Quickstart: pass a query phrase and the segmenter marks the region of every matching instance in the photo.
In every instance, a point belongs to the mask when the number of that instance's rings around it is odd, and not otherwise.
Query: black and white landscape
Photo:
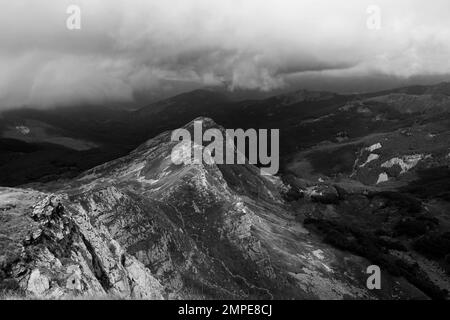
[[[118,0],[18,0],[0,3],[0,299],[310,299],[449,299],[450,282],[450,41],[449,1],[441,0],[430,2],[410,0],[391,1],[211,0],[158,1]],[[262,175],[263,163],[174,163],[172,154],[179,142],[172,139],[173,131],[181,128],[194,133],[196,122],[208,129],[279,130],[279,169],[276,175]],[[209,143],[192,144],[203,152]]]

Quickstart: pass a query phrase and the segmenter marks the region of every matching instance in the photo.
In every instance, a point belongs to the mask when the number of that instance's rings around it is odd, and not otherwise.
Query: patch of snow
[[[377,143],[365,149],[366,151],[373,152],[376,150],[381,149],[382,147],[381,143]]]
[[[375,154],[371,153],[368,157],[365,163],[359,166],[362,167],[360,168],[364,167],[371,162],[379,159],[380,156],[377,154]]]
[[[15,127],[17,131],[18,131],[23,135],[28,135],[31,131],[28,127],[24,126],[17,126]]]
[[[402,170],[400,174],[403,174],[407,172],[416,166],[419,162],[425,158],[431,157],[429,156],[425,156],[421,154],[416,154],[414,155],[404,156],[400,158],[397,157],[393,158],[386,162],[381,165],[381,167],[386,168],[390,168],[396,165],[400,166]]]
[[[370,109],[366,107],[358,107],[357,109],[357,113],[364,114],[368,114],[372,113]]]
[[[378,180],[376,184],[378,184],[389,181],[389,177],[388,177],[387,173],[384,173],[384,172],[380,174]]]

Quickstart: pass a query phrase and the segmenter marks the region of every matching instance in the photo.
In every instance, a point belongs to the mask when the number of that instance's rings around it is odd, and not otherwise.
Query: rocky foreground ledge
[[[64,199],[60,196],[54,196],[30,190],[10,189],[0,189],[0,222],[1,226],[0,241],[0,274],[2,290],[5,294],[12,293],[48,299],[68,298],[80,296],[144,299],[163,299],[162,286],[138,260],[125,252],[122,248],[110,235],[107,230],[94,228],[90,223],[88,216],[74,216],[67,212],[63,204]]]

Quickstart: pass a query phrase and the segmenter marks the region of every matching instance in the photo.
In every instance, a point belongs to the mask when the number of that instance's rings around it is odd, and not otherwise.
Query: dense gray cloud
[[[450,10],[449,0],[435,0],[428,2],[421,0],[372,1],[354,0],[128,0],[0,0],[0,109],[26,105],[39,107],[68,105],[76,103],[134,103],[137,97],[157,97],[189,88],[225,84],[230,89],[254,89],[268,91],[295,84],[306,87],[322,87],[334,79],[340,83],[359,83],[365,79],[420,79],[424,77],[444,78],[450,71],[450,22],[447,15]],[[67,7],[72,4],[81,7],[81,30],[66,29]],[[366,26],[369,15],[366,11],[369,5],[377,5],[381,10],[381,28],[373,31]],[[351,87],[338,89],[351,91]]]

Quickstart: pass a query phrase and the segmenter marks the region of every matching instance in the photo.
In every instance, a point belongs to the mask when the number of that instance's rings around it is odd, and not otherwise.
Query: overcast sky
[[[344,0],[90,0],[0,0],[0,109],[28,105],[40,107],[88,103],[131,103],[142,97],[150,99],[190,88],[224,84],[230,89],[255,89],[265,91],[295,86],[309,88],[351,91],[412,81],[431,81],[435,79],[450,79],[450,2],[446,0],[388,0],[384,1]],[[67,7],[73,3],[81,8],[81,30],[70,30],[66,27]],[[381,10],[380,30],[367,27],[367,19],[374,16],[367,12],[368,5],[377,5]]]

